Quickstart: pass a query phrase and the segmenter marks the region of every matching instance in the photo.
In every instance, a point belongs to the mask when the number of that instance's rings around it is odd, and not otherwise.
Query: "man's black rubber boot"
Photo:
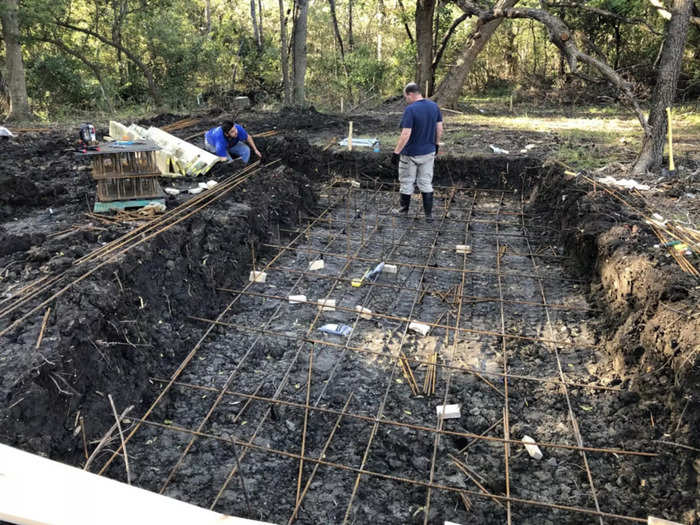
[[[427,222],[433,222],[432,214],[433,200],[433,192],[427,193],[422,193],[423,202],[423,206]]]
[[[409,195],[401,193],[400,196],[400,206],[398,210],[397,210],[399,214],[407,214],[409,210],[411,198],[411,197],[410,193]]]

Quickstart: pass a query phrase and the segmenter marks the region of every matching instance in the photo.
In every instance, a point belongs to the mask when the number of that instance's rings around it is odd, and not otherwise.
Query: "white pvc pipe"
[[[228,516],[106,478],[4,445],[0,445],[0,519],[11,523],[25,525],[121,525],[125,523],[144,524],[192,525],[271,525],[263,522]]]

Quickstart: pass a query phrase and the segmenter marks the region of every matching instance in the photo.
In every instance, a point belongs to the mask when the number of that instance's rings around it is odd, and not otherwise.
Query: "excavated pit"
[[[267,158],[281,157],[282,164],[265,169],[232,193],[95,272],[52,302],[41,345],[35,349],[45,307],[1,338],[1,441],[77,465],[85,464],[80,418],[90,453],[114,421],[106,396],[111,393],[120,411],[134,404],[127,426],[134,433],[127,444],[133,484],[229,514],[285,524],[295,510],[300,457],[304,457],[298,523],[424,523],[458,522],[503,523],[508,502],[485,497],[510,494],[512,519],[518,523],[593,523],[599,506],[604,523],[627,523],[650,514],[696,524],[697,457],[689,447],[697,447],[698,404],[691,394],[698,386],[696,285],[665,260],[656,260],[643,250],[653,239],[636,217],[607,196],[525,157],[450,158],[437,162],[435,222],[423,221],[417,194],[408,219],[389,214],[398,199],[387,155],[322,151],[294,134],[260,140]],[[92,189],[71,155],[56,157],[27,185],[12,171],[3,186],[25,197],[4,208],[0,262],[3,294],[53,271],[79,276],[72,262],[126,231],[101,225],[70,232]],[[506,470],[503,423],[506,387],[508,391],[507,428],[512,440],[527,435],[542,443],[577,446],[569,405],[587,453],[542,445],[543,459],[532,459],[521,445],[510,443]],[[124,460],[112,454],[119,446],[116,436],[92,461],[90,470],[125,480]],[[350,282],[383,261],[399,268],[355,288]],[[444,402],[461,404],[461,417],[438,424],[434,407]],[[435,396],[422,393],[430,356],[438,352]],[[396,357],[400,349],[406,355],[421,393],[413,394]],[[317,330],[329,322],[352,326],[350,336],[328,335]],[[248,283],[254,246],[256,270],[269,266],[266,283]],[[426,336],[407,330],[408,320],[434,324]],[[319,311],[316,301],[327,297],[337,299],[337,311]],[[353,310],[359,304],[379,315],[363,320]],[[289,304],[288,295],[304,294],[312,304]],[[309,261],[323,257],[324,269],[309,272]],[[533,500],[576,508],[566,510],[533,504]],[[467,256],[454,252],[458,243],[472,246]],[[457,467],[451,456],[467,465],[473,480]],[[15,321],[22,308],[1,321]],[[240,473],[232,473],[240,454]]]

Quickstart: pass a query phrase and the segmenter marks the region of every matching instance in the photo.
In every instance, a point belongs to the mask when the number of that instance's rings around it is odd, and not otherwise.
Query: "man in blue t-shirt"
[[[424,210],[427,222],[432,222],[433,189],[432,184],[434,161],[438,151],[439,144],[443,131],[442,116],[438,106],[433,101],[423,98],[419,86],[415,83],[408,83],[404,89],[404,97],[408,105],[404,111],[400,125],[402,130],[392,157],[392,164],[398,167],[400,186],[400,206],[398,213],[407,214],[410,204],[411,196],[414,190],[414,185],[417,185],[422,194]]]
[[[231,161],[233,157],[240,157],[244,164],[248,163],[252,149],[259,158],[263,157],[257,148],[253,139],[246,131],[243,127],[230,121],[226,121],[219,127],[213,128],[206,132],[205,137],[205,148],[210,152],[215,154],[225,161]]]

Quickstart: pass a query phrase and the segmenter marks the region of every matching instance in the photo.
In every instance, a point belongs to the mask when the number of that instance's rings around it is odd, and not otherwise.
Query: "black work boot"
[[[393,211],[397,214],[407,215],[409,209],[411,198],[410,194],[406,194],[400,193],[400,207]]]
[[[423,203],[424,212],[425,212],[426,221],[430,223],[433,222],[432,214],[433,200],[433,192],[426,193],[422,193]]]

